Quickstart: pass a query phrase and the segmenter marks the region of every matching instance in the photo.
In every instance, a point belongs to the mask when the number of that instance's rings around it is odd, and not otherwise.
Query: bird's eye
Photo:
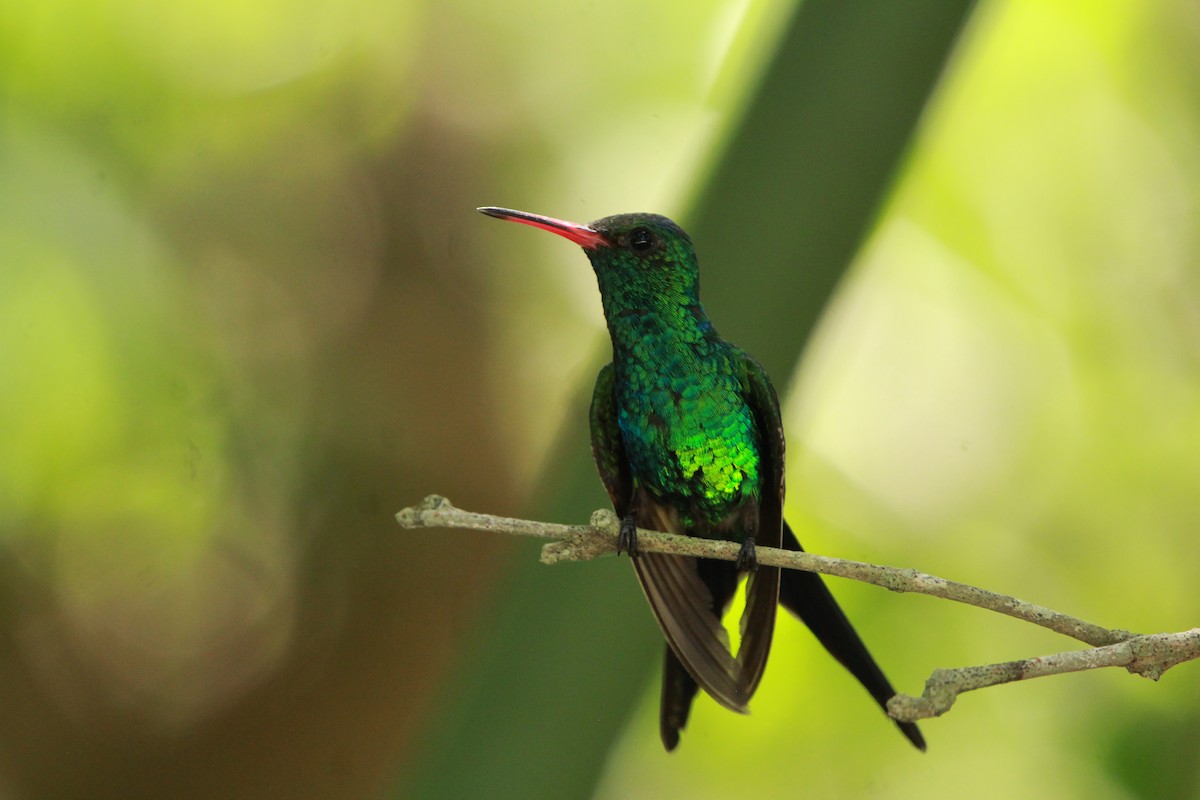
[[[641,252],[646,252],[652,249],[655,244],[655,238],[652,232],[643,226],[635,229],[630,233],[629,240],[629,245],[634,251]]]

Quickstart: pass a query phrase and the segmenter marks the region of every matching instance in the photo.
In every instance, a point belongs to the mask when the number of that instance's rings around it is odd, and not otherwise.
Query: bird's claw
[[[747,572],[755,572],[758,567],[754,538],[748,535],[742,542],[735,564],[738,571]]]
[[[630,557],[636,559],[639,555],[636,524],[632,514],[625,517],[621,522],[617,543],[617,552],[618,556],[623,552],[627,552]]]

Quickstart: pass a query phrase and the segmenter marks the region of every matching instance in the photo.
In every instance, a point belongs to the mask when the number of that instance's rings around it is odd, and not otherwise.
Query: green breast
[[[683,510],[690,507],[716,525],[747,498],[760,496],[760,458],[754,419],[744,399],[742,387],[722,342],[708,342],[702,347],[688,346],[681,351],[617,364],[618,421],[631,470],[637,484]]]

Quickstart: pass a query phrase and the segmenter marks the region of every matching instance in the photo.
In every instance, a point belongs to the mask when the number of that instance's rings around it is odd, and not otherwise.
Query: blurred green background
[[[584,221],[620,211],[653,210],[680,218],[698,241],[707,307],[725,335],[762,358],[784,398],[789,436],[788,516],[811,551],[933,571],[1108,624],[1153,633],[1197,625],[1195,532],[1200,521],[1200,10],[1189,0],[959,0],[556,4],[549,2],[176,2],[42,0],[0,9],[0,798],[896,797],[1200,797],[1200,697],[1192,664],[1154,684],[1114,671],[1049,679],[966,695],[948,716],[923,724],[930,752],[917,755],[797,622],[785,617],[752,716],[737,717],[700,698],[678,753],[662,753],[656,723],[661,641],[624,559],[548,568],[536,565],[537,545],[456,531],[401,532],[391,515],[434,491],[469,509],[578,522],[606,502],[587,450],[586,399],[607,347],[594,281],[583,255],[559,240],[481,218],[473,207],[498,204]],[[1038,655],[1074,646],[1048,632],[982,612],[838,581],[833,588],[899,689],[917,693],[931,669]]]

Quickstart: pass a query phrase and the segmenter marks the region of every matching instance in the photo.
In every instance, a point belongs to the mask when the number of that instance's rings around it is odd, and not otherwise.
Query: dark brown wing
[[[739,351],[743,369],[743,389],[745,398],[752,412],[759,435],[761,490],[758,508],[758,526],[754,532],[756,545],[780,548],[782,541],[784,491],[784,435],[777,396],[765,372],[758,362]],[[772,640],[780,582],[780,569],[771,567],[760,567],[750,578],[747,589],[747,603],[741,619],[742,639],[738,654],[741,673],[739,682],[748,696],[754,693],[762,677]]]
[[[639,580],[667,642],[691,676],[720,704],[732,710],[744,713],[749,700],[743,668],[731,653],[729,639],[709,588],[698,572],[696,559],[670,554],[644,553],[634,561]],[[674,512],[657,504],[645,494],[639,493],[634,499],[639,527],[675,533],[684,533]]]
[[[674,750],[679,741],[679,735],[686,725],[690,712],[690,707],[700,687],[669,646],[665,647],[660,708],[660,734],[665,748],[669,751]],[[738,573],[733,562],[707,559],[696,559],[695,567],[712,595],[712,613],[721,617],[737,589]]]
[[[594,389],[590,412],[590,430],[593,455],[598,471],[618,516],[623,518],[627,515],[632,499],[632,480],[625,455],[617,420],[614,367],[610,361],[599,373]]]

